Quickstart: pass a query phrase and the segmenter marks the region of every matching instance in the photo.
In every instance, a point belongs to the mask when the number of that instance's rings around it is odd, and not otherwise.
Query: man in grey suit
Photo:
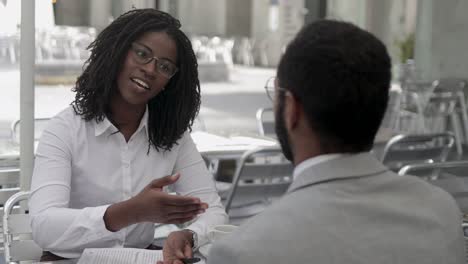
[[[211,249],[208,263],[213,264],[321,263],[352,264],[370,263],[375,264],[464,263],[464,242],[461,227],[461,214],[455,202],[449,194],[427,182],[411,176],[398,176],[383,165],[369,153],[387,105],[391,74],[391,63],[385,46],[373,35],[349,23],[327,20],[323,20],[305,26],[288,46],[279,64],[274,84],[268,92],[274,103],[277,135],[285,156],[295,163],[294,180],[286,194],[262,213],[252,218],[230,235],[216,242]]]

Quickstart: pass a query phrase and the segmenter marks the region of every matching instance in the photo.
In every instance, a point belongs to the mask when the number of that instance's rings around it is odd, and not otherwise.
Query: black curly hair
[[[153,146],[158,150],[170,150],[182,136],[185,131],[190,130],[199,111],[201,99],[198,75],[198,64],[190,40],[180,29],[181,25],[179,21],[167,13],[153,9],[134,9],[120,16],[104,29],[87,48],[92,52],[85,64],[83,73],[78,77],[74,91],[76,95],[72,105],[76,114],[80,115],[87,121],[94,119],[98,122],[103,121],[105,117],[111,117],[110,104],[111,98],[117,87],[117,78],[132,42],[148,32],[165,32],[176,42],[178,60],[177,65],[179,69],[160,93],[148,102],[149,116],[148,120],[149,148]]]

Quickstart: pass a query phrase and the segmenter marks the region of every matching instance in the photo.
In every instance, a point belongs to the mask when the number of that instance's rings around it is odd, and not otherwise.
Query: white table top
[[[255,137],[243,136],[224,137],[205,132],[199,131],[195,131],[191,135],[201,155],[207,158],[232,159],[239,158],[245,151],[253,149],[257,147],[269,146],[273,146],[278,144],[276,139]]]

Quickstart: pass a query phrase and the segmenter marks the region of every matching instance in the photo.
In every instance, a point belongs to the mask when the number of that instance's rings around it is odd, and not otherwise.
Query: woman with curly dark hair
[[[154,223],[170,223],[174,224],[191,222],[184,230],[171,233],[165,243],[163,250],[165,260],[172,261],[192,256],[194,248],[206,241],[207,230],[212,226],[225,223],[227,219],[212,179],[189,134],[192,125],[200,107],[200,87],[198,78],[197,63],[190,41],[180,29],[179,21],[166,13],[152,9],[136,9],[123,14],[102,31],[90,46],[91,56],[87,61],[74,89],[76,96],[70,107],[64,110],[51,120],[41,139],[37,150],[31,191],[30,206],[31,221],[34,240],[45,250],[42,260],[79,257],[85,248],[108,247],[126,247],[151,248],[154,235]],[[170,195],[162,189],[168,188],[182,195]]]

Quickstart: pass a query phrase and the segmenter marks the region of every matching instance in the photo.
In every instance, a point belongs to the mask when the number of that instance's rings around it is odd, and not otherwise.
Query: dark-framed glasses
[[[271,101],[274,101],[275,95],[275,85],[276,77],[273,76],[273,77],[268,78],[265,84],[265,90],[268,97]],[[279,87],[277,89],[281,91],[287,91],[287,89]]]
[[[174,63],[167,59],[161,59],[153,55],[152,51],[144,45],[135,42],[131,44],[131,50],[134,56],[135,61],[140,64],[147,64],[154,60],[155,60],[157,70],[160,74],[169,79],[175,75],[178,70],[177,66]]]

